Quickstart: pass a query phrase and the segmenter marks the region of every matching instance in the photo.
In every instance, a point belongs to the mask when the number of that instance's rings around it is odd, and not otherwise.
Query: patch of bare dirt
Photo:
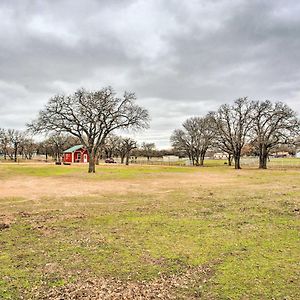
[[[0,231],[6,229],[7,229],[11,226],[7,223],[0,223]]]
[[[10,228],[12,223],[14,223],[15,219],[13,216],[1,214],[0,217],[0,231],[7,229],[9,229]]]
[[[27,176],[1,180],[1,196],[4,200],[0,203],[5,204],[5,199],[13,197],[18,198],[18,203],[33,200],[38,200],[44,197],[53,197],[51,198],[95,195],[102,195],[110,193],[115,194],[124,194],[129,192],[146,193],[150,192],[165,193],[171,192],[179,187],[183,187],[192,185],[194,186],[222,184],[229,180],[219,175],[203,173],[198,173],[189,174],[178,174],[147,179],[117,180],[107,180],[103,181],[99,180],[94,181],[77,178],[52,178],[54,177],[43,178],[31,177]],[[7,203],[12,203],[8,199]]]
[[[167,300],[176,299],[199,299],[202,295],[202,288],[210,279],[214,273],[212,264],[211,266],[203,266],[195,268],[191,268],[183,274],[179,275],[166,276],[162,276],[150,282],[141,281],[137,282],[128,282],[119,280],[115,278],[98,278],[88,279],[60,287],[56,287],[37,292],[34,299],[47,300],[45,299],[54,300],[92,300],[96,299],[100,300],[118,300],[141,299],[147,300],[154,299],[163,299]],[[213,295],[205,295],[205,299],[213,299]]]

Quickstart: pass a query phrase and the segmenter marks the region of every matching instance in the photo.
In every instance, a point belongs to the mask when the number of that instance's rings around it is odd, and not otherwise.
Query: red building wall
[[[70,162],[71,164],[72,160],[72,153],[64,153],[64,162]]]
[[[89,162],[89,156],[87,152],[88,151],[84,149],[80,149],[72,153],[64,153],[64,162],[74,163],[78,162],[79,163]],[[72,159],[73,157],[73,161]]]

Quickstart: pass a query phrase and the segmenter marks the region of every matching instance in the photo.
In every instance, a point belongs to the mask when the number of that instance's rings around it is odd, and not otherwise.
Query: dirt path
[[[224,177],[214,174],[204,174],[199,172],[191,174],[174,174],[166,176],[144,179],[118,180],[87,180],[79,178],[48,177],[46,178],[23,176],[2,180],[1,179],[0,195],[0,199],[11,197],[15,197],[35,200],[44,197],[63,197],[87,195],[102,195],[110,193],[117,194],[124,194],[129,192],[138,193],[150,193],[148,192],[167,193],[175,189],[193,184],[193,186],[199,186],[203,185],[208,186],[218,184],[224,184],[228,179],[224,180]]]

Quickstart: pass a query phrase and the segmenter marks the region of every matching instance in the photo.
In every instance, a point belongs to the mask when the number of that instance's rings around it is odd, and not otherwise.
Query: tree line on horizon
[[[233,104],[222,104],[217,111],[209,112],[205,117],[197,116],[189,118],[182,124],[182,129],[175,129],[170,139],[172,145],[175,149],[183,151],[189,157],[193,164],[203,166],[206,153],[210,147],[216,147],[228,155],[228,163],[230,166],[233,159],[236,170],[241,168],[241,156],[246,146],[251,147],[253,153],[256,153],[259,158],[259,169],[266,169],[269,155],[276,147],[294,144],[300,133],[300,123],[296,112],[291,109],[288,105],[281,102],[272,102],[268,100],[262,101],[253,101],[246,97],[235,100]]]
[[[39,142],[34,141],[29,132],[12,129],[0,129],[0,152],[3,156],[4,160],[14,160],[16,163],[19,157],[26,160],[31,160],[34,155],[44,155],[46,163],[50,157],[56,162],[60,163],[62,159],[64,151],[72,146],[80,144],[80,140],[70,135],[61,133],[53,133],[45,139]],[[150,160],[150,158],[157,156],[157,157],[168,154],[173,154],[172,152],[165,150],[157,150],[155,144],[144,142],[140,145],[132,138],[120,135],[110,134],[106,139],[104,144],[100,147],[96,157],[96,165],[102,159],[115,157],[119,157],[122,164],[128,165],[131,156],[143,156]]]
[[[96,165],[100,157],[119,156],[122,162],[129,163],[129,158],[132,153],[141,154],[149,158],[158,154],[154,143],[143,143],[139,148],[135,139],[115,135],[121,130],[134,130],[147,129],[149,125],[149,114],[146,109],[136,104],[136,97],[134,93],[125,92],[122,97],[118,97],[110,86],[97,91],[88,91],[82,88],[70,95],[57,95],[51,98],[35,120],[27,124],[27,132],[10,129],[8,130],[0,129],[0,151],[9,158],[17,161],[17,156],[21,154],[25,158],[30,159],[34,152],[50,155],[59,161],[65,149],[75,144],[82,144],[87,150],[90,158],[88,171],[94,174]],[[246,146],[250,146],[259,157],[259,168],[267,168],[267,160],[270,153],[275,147],[293,143],[299,134],[299,120],[296,113],[287,105],[281,102],[261,101],[252,101],[245,97],[235,100],[233,104],[222,104],[217,111],[208,113],[205,117],[197,116],[189,118],[182,124],[182,129],[175,129],[170,139],[173,149],[172,154],[187,155],[194,165],[203,166],[206,153],[209,149],[214,148],[227,153],[229,165],[233,159],[236,170],[241,168],[241,156]],[[47,139],[37,144],[28,134],[35,134],[44,133],[48,135]]]

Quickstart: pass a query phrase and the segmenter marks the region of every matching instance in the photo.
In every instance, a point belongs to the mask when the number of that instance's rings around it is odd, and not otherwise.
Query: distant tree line
[[[214,147],[228,154],[228,165],[233,159],[236,170],[241,168],[241,157],[246,147],[259,157],[259,168],[266,169],[269,155],[272,151],[281,146],[293,144],[299,134],[300,123],[296,113],[287,105],[281,102],[274,103],[268,100],[264,101],[252,101],[245,97],[235,100],[233,104],[222,104],[217,111],[211,112],[203,117],[193,117],[186,120],[183,124],[181,129],[175,129],[171,137],[171,143],[174,149],[184,151],[194,165],[203,165],[205,156],[207,151],[210,147]]]
[[[129,163],[130,157],[136,158],[139,157],[145,157],[148,161],[154,157],[161,157],[165,155],[170,155],[179,154],[179,152],[175,150],[160,150],[156,149],[155,143],[149,143],[143,142],[140,146],[134,139],[127,137],[123,137],[112,134],[107,137],[102,148],[100,148],[100,158],[108,158],[115,157],[120,158],[120,162],[123,164],[124,162],[127,166]]]
[[[31,160],[35,154],[38,155],[45,155],[46,161],[49,156],[53,158],[57,161],[61,161],[62,156],[65,149],[79,143],[78,139],[77,139],[69,135],[57,134],[51,134],[48,138],[43,140],[39,142],[35,142],[28,131],[22,131],[11,129],[0,129],[0,154],[3,156],[4,160],[12,160],[17,162],[18,157],[25,159]]]
[[[15,161],[19,158],[31,160],[35,154],[39,156],[43,155],[46,161],[53,160],[60,163],[62,160],[64,151],[73,146],[81,143],[81,140],[71,135],[59,133],[52,133],[45,139],[39,142],[35,142],[28,131],[20,131],[12,129],[0,129],[0,154],[3,156],[4,160],[11,160]],[[140,145],[132,138],[111,133],[111,134],[107,136],[102,146],[98,148],[96,155],[96,165],[100,159],[113,158],[120,158],[120,162],[128,165],[130,161],[130,157],[144,157],[148,160],[154,157],[162,157],[163,155],[178,154],[178,152],[171,150],[158,150],[154,143],[148,143],[144,142]]]
[[[4,159],[14,160],[16,163],[18,156],[22,156],[22,158],[27,159],[31,159],[33,155],[36,150],[36,144],[32,138],[28,137],[26,133],[18,130],[10,129],[0,129],[0,153],[3,155]]]

